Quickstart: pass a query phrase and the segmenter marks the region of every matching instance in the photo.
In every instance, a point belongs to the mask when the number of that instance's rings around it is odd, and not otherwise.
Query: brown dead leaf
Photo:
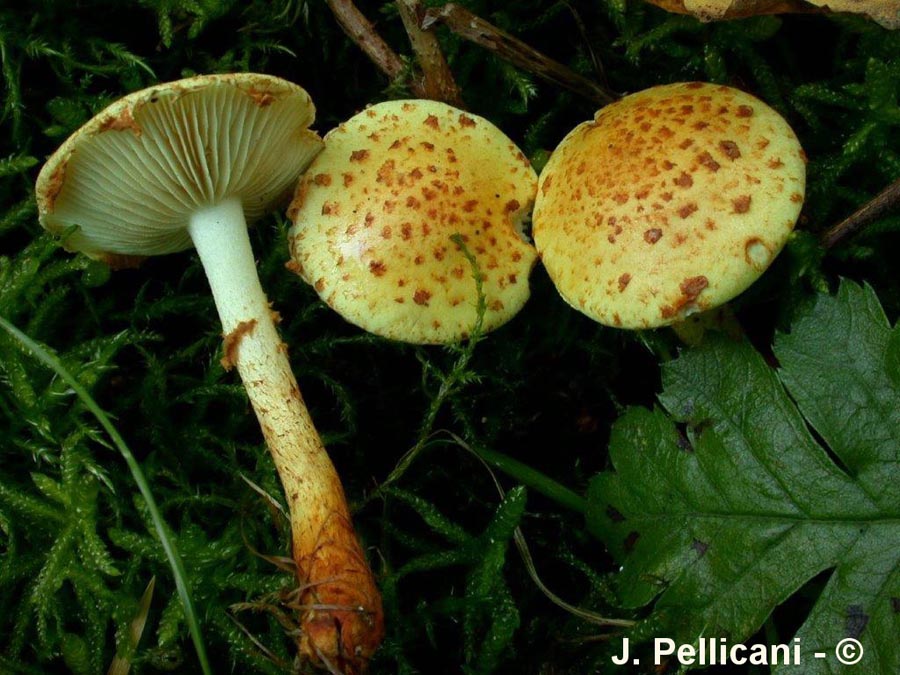
[[[744,18],[764,14],[825,12],[843,12],[864,15],[889,29],[900,29],[900,0],[645,0],[670,12],[689,14],[703,21]]]

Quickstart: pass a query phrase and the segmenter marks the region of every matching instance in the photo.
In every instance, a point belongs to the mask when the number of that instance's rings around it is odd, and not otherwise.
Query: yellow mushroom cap
[[[793,131],[778,113],[751,95],[729,87],[696,82],[659,86],[630,95],[600,110],[593,121],[578,125],[557,147],[541,175],[534,214],[533,235],[542,260],[561,295],[571,305],[602,324],[627,328],[647,328],[670,324],[693,313],[719,306],[744,290],[762,274],[786,242],[799,216],[805,193],[805,156]]]
[[[36,193],[40,222],[46,229],[60,234],[75,224],[80,228],[65,239],[65,247],[99,258],[114,259],[118,256],[145,256],[179,251],[192,246],[187,227],[192,213],[238,196],[248,222],[256,219],[288,197],[300,173],[322,147],[322,140],[308,128],[316,114],[311,99],[302,88],[277,77],[251,73],[200,76],[157,85],[128,95],[103,110],[69,138],[47,161],[38,177]]]
[[[481,271],[486,304],[483,329],[489,330],[504,324],[524,305],[529,295],[528,278],[537,254],[522,236],[520,226],[532,209],[538,179],[528,160],[504,134],[487,120],[436,101],[410,100],[378,103],[348,120],[325,137],[325,147],[301,180],[288,214],[294,223],[289,235],[293,261],[290,265],[345,319],[373,333],[393,339],[422,344],[444,343],[466,337],[476,322],[478,297],[472,266],[452,237],[458,234]]]

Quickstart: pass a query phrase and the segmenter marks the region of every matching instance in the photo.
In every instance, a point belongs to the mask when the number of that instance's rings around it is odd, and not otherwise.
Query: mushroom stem
[[[368,658],[380,642],[383,624],[380,596],[354,531],[342,486],[304,403],[273,320],[273,313],[260,285],[240,199],[233,198],[192,214],[188,228],[207,276],[221,320],[225,339],[224,366],[235,366],[242,379],[284,487],[290,509],[294,558],[301,587],[301,650],[317,663],[323,657],[342,666],[345,672],[358,672],[354,663]]]

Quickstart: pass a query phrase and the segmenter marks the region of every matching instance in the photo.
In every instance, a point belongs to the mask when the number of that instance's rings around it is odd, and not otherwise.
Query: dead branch
[[[351,0],[325,0],[343,30],[362,50],[376,66],[392,81],[401,76],[405,70],[405,66],[402,60],[394,51],[381,37],[372,24],[359,10]],[[424,95],[413,86],[416,95]]]
[[[422,30],[419,23],[426,12],[418,0],[397,0],[396,4],[421,70],[422,78],[420,85],[426,98],[445,102],[460,108],[464,107],[460,92],[434,33]]]
[[[563,87],[600,105],[608,104],[619,98],[598,84],[574,72],[562,64],[542,54],[525,43],[458,5],[451,3],[439,8],[428,9],[421,18],[420,27],[427,31],[440,22],[455,34],[488,50],[500,57],[546,81]]]
[[[824,233],[821,238],[822,244],[825,248],[830,248],[847,238],[855,234],[862,228],[900,206],[900,178],[892,183],[872,199],[848,217]]]

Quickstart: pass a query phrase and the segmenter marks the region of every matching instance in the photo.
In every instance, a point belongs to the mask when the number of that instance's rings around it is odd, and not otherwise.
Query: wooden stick
[[[397,54],[381,37],[369,21],[350,0],[325,0],[343,30],[362,50],[377,67],[391,80],[395,80],[401,76],[406,69],[402,60]],[[421,91],[416,91],[416,95],[422,95]]]
[[[420,23],[426,11],[417,0],[396,0],[397,7],[420,67],[422,75],[420,86],[426,98],[445,102],[460,108],[464,107],[459,89],[443,54],[436,36],[433,32],[421,30]]]
[[[500,57],[548,82],[561,86],[600,105],[606,105],[615,101],[618,97],[598,84],[574,72],[562,64],[542,54],[525,43],[458,5],[450,3],[438,8],[427,9],[420,23],[422,29],[427,30],[439,23],[443,24],[455,34],[488,50]]]
[[[830,248],[847,238],[857,233],[860,229],[900,206],[900,178],[892,183],[872,199],[848,217],[824,233],[821,238],[822,245],[826,248]]]

